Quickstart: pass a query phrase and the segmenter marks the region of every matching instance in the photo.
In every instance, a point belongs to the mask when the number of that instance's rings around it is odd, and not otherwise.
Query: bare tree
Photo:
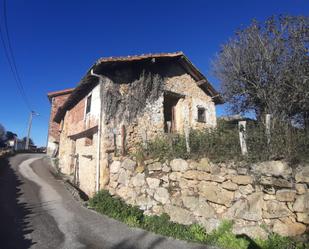
[[[223,95],[230,104],[232,113],[244,113],[250,111],[254,111],[258,119],[263,119],[265,113],[270,113],[277,119],[283,120],[290,119],[297,117],[302,117],[305,122],[308,122],[309,116],[309,59],[308,55],[309,41],[309,17],[299,16],[281,16],[277,18],[272,17],[263,23],[254,20],[249,27],[236,32],[235,36],[222,46],[222,49],[213,62],[213,70],[215,74],[221,82]]]

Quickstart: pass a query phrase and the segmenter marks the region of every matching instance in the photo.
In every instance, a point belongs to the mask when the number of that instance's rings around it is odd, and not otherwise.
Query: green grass
[[[89,200],[89,206],[98,212],[125,223],[132,227],[137,227],[162,235],[191,242],[196,242],[204,244],[213,245],[217,246],[223,249],[309,249],[304,243],[298,243],[288,238],[280,236],[276,234],[271,234],[267,240],[253,240],[247,237],[236,236],[232,232],[232,221],[223,221],[217,229],[208,234],[203,227],[197,224],[189,225],[184,225],[172,222],[167,214],[163,214],[159,216],[147,216],[143,214],[143,211],[134,206],[129,205],[119,198],[112,197],[105,189],[96,194],[93,198]]]

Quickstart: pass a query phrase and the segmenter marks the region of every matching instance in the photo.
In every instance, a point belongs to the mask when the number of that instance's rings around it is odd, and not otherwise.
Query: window
[[[206,120],[206,111],[204,107],[198,107],[198,122],[204,122],[205,124]]]
[[[90,112],[91,108],[91,99],[92,95],[90,95],[87,97],[86,106],[86,114],[88,114]]]

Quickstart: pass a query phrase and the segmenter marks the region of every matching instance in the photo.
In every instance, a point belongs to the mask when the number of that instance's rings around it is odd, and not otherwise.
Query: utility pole
[[[25,149],[28,150],[29,148],[29,142],[31,129],[33,116],[36,116],[34,115],[38,116],[39,114],[33,111],[31,111],[30,114],[28,126],[28,130],[26,142]]]

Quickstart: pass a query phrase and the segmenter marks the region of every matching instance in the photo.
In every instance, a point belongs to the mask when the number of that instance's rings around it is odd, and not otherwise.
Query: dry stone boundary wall
[[[303,166],[292,170],[285,161],[270,161],[249,165],[237,165],[233,163],[225,163],[215,164],[204,158],[199,161],[176,159],[162,163],[157,160],[148,160],[139,166],[135,161],[128,158],[115,158],[110,167],[110,181],[107,187],[110,193],[120,197],[129,204],[136,205],[148,215],[158,215],[166,212],[173,221],[184,224],[200,223],[209,232],[218,227],[221,221],[226,219],[234,221],[233,231],[237,234],[246,234],[251,237],[266,238],[268,232],[272,231],[284,236],[295,236],[305,234],[309,227],[309,166]]]

